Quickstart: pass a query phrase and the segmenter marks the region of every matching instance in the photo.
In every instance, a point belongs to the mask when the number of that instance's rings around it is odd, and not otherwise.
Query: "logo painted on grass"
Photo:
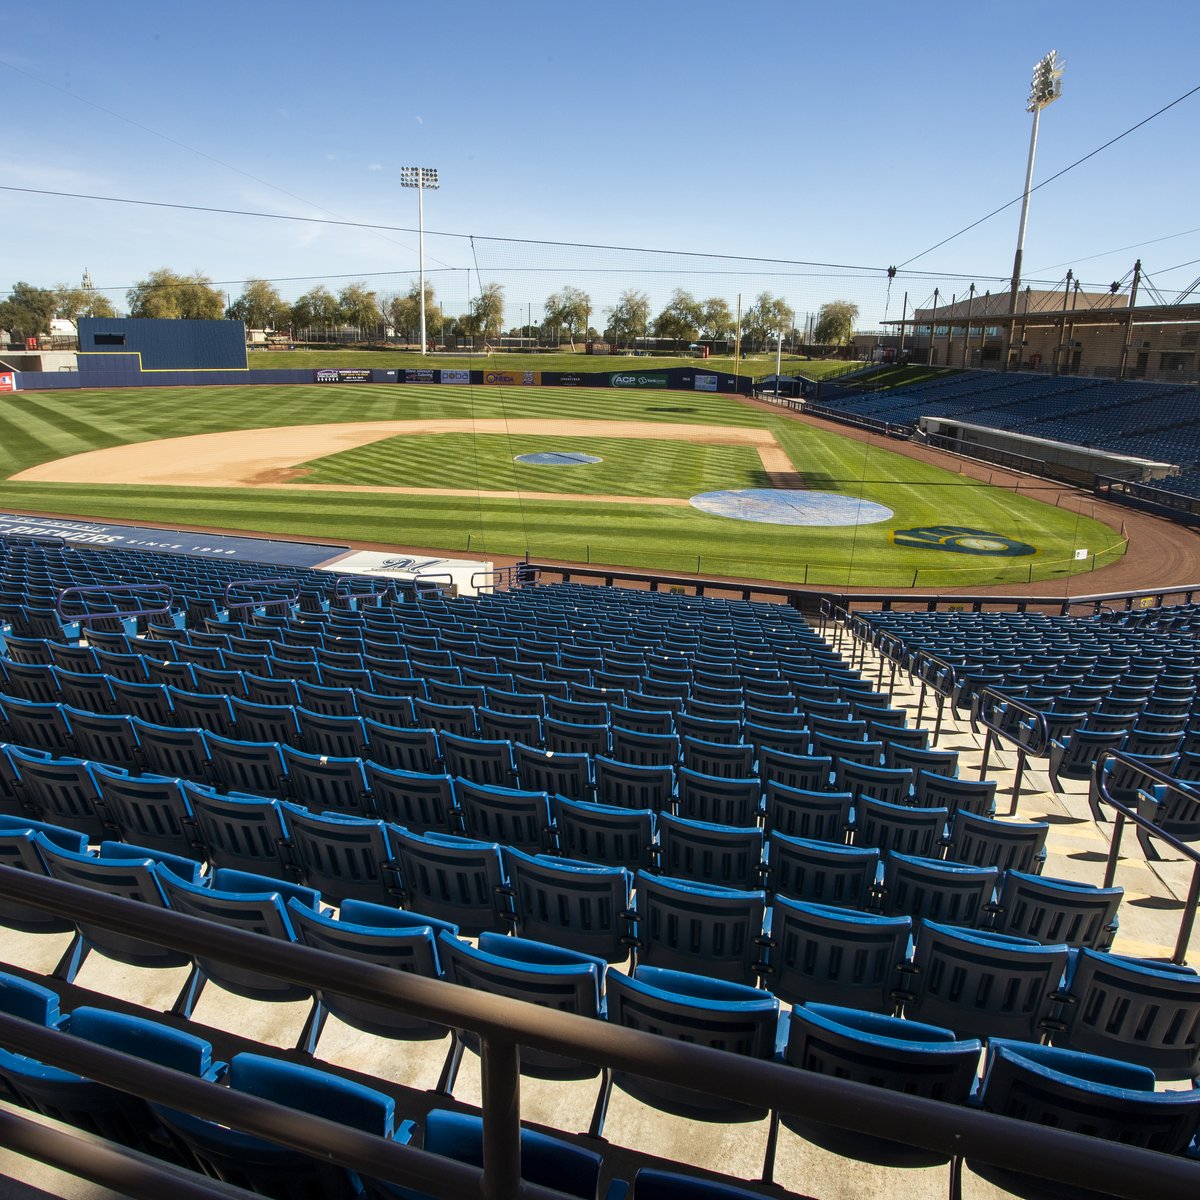
[[[1034,554],[1038,549],[1034,546],[1001,534],[967,527],[940,525],[899,530],[893,530],[890,536],[894,545],[910,548],[920,548],[947,551],[982,556],[1005,557],[1019,557]]]

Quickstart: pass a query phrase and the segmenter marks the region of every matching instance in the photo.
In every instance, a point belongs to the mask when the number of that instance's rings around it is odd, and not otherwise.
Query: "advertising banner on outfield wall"
[[[13,392],[16,390],[15,381],[15,374],[12,372],[0,372],[0,393],[9,392]]]
[[[460,595],[476,595],[475,579],[482,573],[491,573],[492,563],[487,561],[454,559],[397,553],[361,552],[351,553],[334,561],[322,565],[319,569],[342,575],[350,574],[389,578],[404,581],[424,579],[431,583],[441,584],[452,583]],[[481,577],[476,581],[486,586],[488,580]]]
[[[314,383],[369,383],[372,379],[371,368],[323,368],[314,370]]]
[[[483,382],[489,385],[512,386],[536,386],[541,384],[541,371],[519,371],[485,370],[483,374]]]
[[[613,372],[608,376],[609,385],[613,387],[634,389],[665,388],[669,386],[669,377],[667,371],[649,371],[639,372]]]
[[[422,368],[412,369],[406,368],[403,372],[403,381],[407,383],[439,383],[439,370],[432,368]]]
[[[442,369],[440,372],[440,380],[441,384],[468,385],[471,381],[471,371],[462,369]]]
[[[718,388],[719,379],[717,375],[702,374],[697,373],[695,377],[694,386],[695,390],[699,391],[716,392]]]

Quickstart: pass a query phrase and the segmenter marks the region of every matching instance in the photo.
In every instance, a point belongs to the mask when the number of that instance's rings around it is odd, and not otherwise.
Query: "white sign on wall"
[[[492,571],[492,563],[487,561],[443,558],[431,556],[359,551],[322,565],[320,569],[340,575],[367,575],[411,582],[422,578],[437,584],[453,583],[460,595],[475,595],[478,585],[487,588],[488,580],[483,574]]]

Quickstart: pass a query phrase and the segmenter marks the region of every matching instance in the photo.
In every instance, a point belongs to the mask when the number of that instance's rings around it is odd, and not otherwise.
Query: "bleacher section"
[[[881,420],[897,425],[915,425],[922,416],[957,418],[969,423],[1191,467],[1200,463],[1200,389],[1134,381],[1118,381],[1012,373],[965,371],[939,380],[877,392],[843,393],[821,404],[841,412]]]
[[[996,817],[996,782],[960,774],[960,749],[937,742],[874,676],[853,667],[787,605],[573,584],[521,584],[467,598],[344,582],[316,571],[247,583],[245,566],[0,539],[0,863],[118,897],[603,1022],[979,1110],[1009,1114],[1175,1155],[1189,1152],[1200,1120],[1200,1092],[1181,1084],[1200,1073],[1200,975],[1144,956],[1122,938],[1123,888],[1044,876],[1048,822]],[[70,938],[56,970],[39,981],[0,974],[0,1009],[229,1087],[479,1165],[483,1135],[476,1116],[444,1110],[478,1042],[462,1030],[111,930],[0,900],[0,928]],[[1200,718],[1194,718],[1200,612],[1191,606],[1106,619],[881,612],[871,619],[912,647],[936,648],[960,669],[965,690],[997,682],[1028,701],[1079,705],[1080,722],[1060,730],[1065,747],[1093,720],[1120,715],[1125,739],[1166,735],[1173,766],[1200,757]],[[269,1196],[402,1196],[398,1186],[100,1086],[0,1049],[0,1084],[12,1102]],[[202,994],[311,1007],[294,1049],[311,1063],[331,1016],[370,1038],[445,1045],[436,1111],[405,1121],[387,1077],[292,1061],[269,1043],[220,1062],[192,1019]],[[771,1118],[766,1163],[806,1145],[893,1168],[958,1162],[953,1156],[865,1135],[720,1097],[533,1048],[521,1052],[520,1071],[536,1079],[588,1081],[596,1096],[588,1137],[599,1140],[616,1093],[664,1115],[724,1126]],[[752,1192],[645,1164],[619,1179],[608,1144],[525,1131],[525,1177],[577,1196],[742,1198]],[[168,1018],[60,1008],[58,991],[97,957],[150,973],[189,967]],[[128,617],[131,584],[157,588],[162,610]],[[106,588],[62,613],[62,588]]]

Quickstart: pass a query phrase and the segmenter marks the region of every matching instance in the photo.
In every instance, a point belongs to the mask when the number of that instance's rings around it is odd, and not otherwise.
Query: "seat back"
[[[912,923],[908,917],[872,915],[776,896],[772,906],[767,978],[773,993],[794,1004],[809,1002],[835,1003],[883,1013],[893,1012],[896,1003],[894,994],[900,980],[899,969],[905,960]]]
[[[330,901],[339,904],[347,898],[382,904],[397,904],[403,894],[397,875],[395,855],[386,822],[359,817],[311,812],[293,805],[284,804],[292,858],[301,880]]]
[[[337,757],[300,751],[283,745],[281,751],[285,769],[288,795],[298,803],[317,811],[334,811],[350,815],[366,815],[368,810],[368,787],[362,761],[359,757]]]
[[[1063,1030],[1052,1033],[1053,1044],[1143,1065],[1153,1070],[1158,1079],[1192,1079],[1200,1067],[1200,975],[1159,964],[1121,958],[1084,948],[1077,953],[1067,989],[1073,1001],[1062,1012]]]
[[[828,789],[832,775],[833,761],[831,757],[794,754],[769,746],[763,746],[758,749],[757,758],[760,778],[764,785],[771,783],[805,791],[822,791]]]
[[[595,776],[595,793],[597,802],[605,805],[658,812],[669,807],[672,801],[675,775],[673,767],[664,765],[639,765],[616,760],[603,755],[596,755],[593,760]]]
[[[561,1011],[596,1018],[603,1014],[601,999],[604,970],[604,961],[555,945],[490,933],[481,934],[478,947],[444,932],[439,936],[439,949],[448,981],[493,995],[502,995]],[[598,1072],[599,1067],[531,1047],[521,1047],[521,1071],[548,1078],[590,1078]],[[463,1036],[466,1045],[476,1046],[476,1040],[469,1034]]]
[[[47,875],[47,864],[39,850],[38,834],[54,845],[80,855],[86,855],[88,848],[87,836],[80,832],[18,816],[0,815],[0,865],[29,871],[38,875]],[[74,921],[22,904],[19,900],[0,899],[0,925],[27,932],[65,932],[74,928]]]
[[[319,894],[306,887],[226,868],[219,868],[213,875],[211,885],[181,879],[169,870],[160,870],[159,877],[171,908],[189,915],[288,942],[296,942],[296,937],[287,913],[286,902],[293,898],[316,910],[319,902]],[[194,961],[202,979],[210,980],[235,994],[262,1001],[285,1001],[305,999],[311,995],[311,988],[205,956],[195,956]],[[189,1015],[198,993],[198,987],[183,1006],[184,1015]]]
[[[632,874],[622,866],[606,866],[543,855],[530,855],[511,847],[506,852],[506,861],[510,874],[516,933],[524,938],[550,943],[611,962],[623,962],[629,957],[630,943],[626,935],[624,915],[631,905]]]
[[[167,907],[158,864],[147,852],[145,857],[109,855],[105,856],[73,852],[55,844],[43,834],[37,834],[37,845],[50,877],[159,908]],[[142,940],[127,934],[109,930],[81,919],[77,921],[80,942],[73,948],[74,958],[62,971],[72,979],[88,950],[95,948],[104,956],[139,967],[176,967],[188,962],[188,956],[180,952]],[[199,863],[192,862],[194,878],[199,869]]]
[[[766,894],[761,890],[743,891],[671,879],[641,871],[636,874],[637,964],[692,972],[739,983],[753,984],[760,971],[761,945]]]
[[[465,832],[468,837],[518,848],[534,853],[554,848],[548,796],[543,792],[529,792],[513,788],[480,784],[458,776],[455,780],[455,791],[459,804]]]
[[[728,778],[705,775],[682,766],[677,772],[677,788],[676,811],[679,816],[690,820],[737,826],[747,826],[757,822],[761,800],[761,786],[758,777]]]
[[[611,971],[607,980],[608,1019],[615,1024],[759,1059],[770,1059],[774,1054],[779,1016],[779,1001],[771,994],[743,985],[682,972],[639,966],[632,975]],[[764,1117],[767,1105],[755,1106],[725,1100],[712,1095],[619,1072],[613,1076],[617,1085],[643,1102],[670,1113],[707,1120],[750,1121]]]
[[[311,947],[423,977],[438,979],[443,978],[436,938],[442,928],[457,929],[417,914],[390,907],[352,901],[343,902],[336,918],[330,910],[319,911],[297,901],[288,900],[288,914],[299,941]],[[441,1038],[446,1028],[405,1013],[392,1005],[363,1001],[323,989],[317,994],[323,1009],[353,1027],[378,1036],[396,1038]]]
[[[894,768],[848,761],[842,758],[835,758],[835,771],[834,786],[837,790],[850,792],[856,800],[867,797],[899,805],[908,805],[913,775],[911,769],[904,767]]]
[[[914,1020],[945,1024],[963,1036],[1006,1037],[1038,1041],[1058,1008],[1062,978],[1069,958],[1066,945],[1041,945],[1032,941],[993,933],[955,928],[927,921],[921,927],[915,943],[911,972],[906,977],[903,1012]]]
[[[749,742],[734,744],[713,742],[685,735],[681,740],[682,765],[703,775],[727,778],[747,778],[754,772],[755,746]]]
[[[509,911],[504,896],[508,881],[500,845],[434,833],[419,835],[397,828],[392,836],[397,847],[407,907],[459,926],[466,936],[475,936],[486,930],[507,931]]]
[[[1047,878],[1009,869],[1004,875],[998,899],[998,910],[994,925],[996,930],[1046,943],[1063,942],[1071,946],[1103,950],[1111,945],[1118,924],[1117,911],[1124,891],[1119,887],[1104,888],[1070,881]]]
[[[979,866],[996,866],[1002,873],[1011,869],[1039,875],[1046,857],[1045,844],[1050,824],[1037,821],[1000,821],[965,811],[953,814],[948,839],[947,860]]]
[[[130,776],[98,764],[92,768],[107,817],[123,841],[187,857],[203,857],[203,848],[199,842],[193,815],[181,782],[177,779],[150,774]]]
[[[770,835],[767,847],[768,887],[773,894],[829,906],[861,910],[874,906],[874,891],[881,855],[877,848],[850,846],[810,839],[792,837],[777,830]]]
[[[613,866],[650,868],[654,865],[657,848],[655,844],[656,830],[655,813],[649,809],[641,810],[567,799],[560,795],[552,797],[551,806],[556,826],[561,853],[571,859]]]
[[[906,855],[892,851],[885,857],[881,905],[882,911],[891,914],[903,913],[912,917],[917,928],[926,919],[953,926],[974,927],[988,923],[999,873],[996,867],[978,867]]]
[[[184,780],[183,789],[195,819],[197,829],[208,860],[214,867],[230,868],[282,878],[286,873],[289,863],[286,847],[288,836],[281,802],[273,798],[219,794],[213,789]]]
[[[1200,1090],[1155,1091],[1153,1072],[1125,1063],[1050,1046],[1033,1045],[997,1039],[989,1045],[988,1063],[978,1100],[986,1111],[1169,1154],[1181,1154],[1190,1146],[1200,1122]]]
[[[27,803],[31,803],[45,821],[84,833],[90,842],[102,842],[108,831],[103,806],[91,764],[76,758],[42,758],[40,754],[27,752],[15,747],[8,747],[8,758],[18,777]]]
[[[894,851],[926,858],[935,857],[944,842],[948,812],[946,808],[913,808],[879,801],[864,797],[856,807],[855,844],[878,847],[883,854]]]
[[[659,820],[660,855],[659,870],[667,876],[734,888],[752,888],[761,886],[763,881],[763,831],[754,825],[740,827],[685,819],[664,813]]]
[[[829,842],[845,842],[851,823],[853,797],[850,793],[825,790],[811,791],[769,781],[765,785],[765,828],[768,834],[783,833],[789,836]]]

